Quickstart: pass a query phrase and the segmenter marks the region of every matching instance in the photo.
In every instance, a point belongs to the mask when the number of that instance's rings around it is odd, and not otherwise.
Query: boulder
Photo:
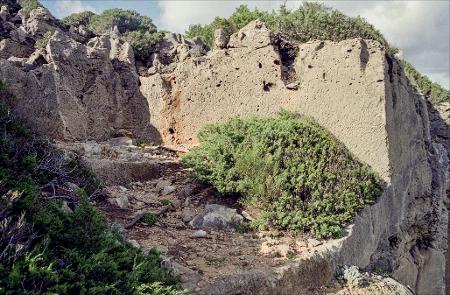
[[[219,49],[223,49],[226,48],[229,40],[229,35],[222,29],[216,29],[214,32],[214,42],[215,48]]]
[[[236,212],[236,209],[232,209],[222,205],[214,204],[206,205],[205,209],[191,221],[191,225],[195,228],[225,229],[226,230],[234,230],[237,225],[243,222],[244,218]]]
[[[54,31],[58,29],[57,21],[46,8],[42,7],[38,7],[30,12],[29,16],[26,20],[23,25],[24,30],[32,35],[37,38],[43,38],[47,32],[51,32],[53,34]]]
[[[237,32],[231,35],[228,43],[228,47],[231,48],[249,47],[250,48],[261,48],[272,44],[272,40],[273,36],[271,32],[267,28],[265,24],[259,20],[255,20],[246,25],[246,26]]]
[[[4,39],[0,41],[0,58],[8,59],[8,58],[13,56],[15,57],[22,58],[27,57],[35,50],[19,43],[11,39]]]

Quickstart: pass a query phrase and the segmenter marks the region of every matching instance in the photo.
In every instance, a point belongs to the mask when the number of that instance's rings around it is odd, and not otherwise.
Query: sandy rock
[[[359,270],[358,267],[354,266],[349,266],[351,267],[346,267],[343,271],[343,277],[346,282],[352,286],[357,287],[363,287],[367,285],[368,284],[367,280],[364,276]]]
[[[167,186],[165,186],[162,191],[162,195],[168,195],[176,191],[176,190],[175,186],[169,185]]]
[[[236,33],[232,34],[228,43],[228,48],[238,48],[242,47],[255,48],[261,48],[270,45],[272,42],[272,34],[267,28],[265,24],[259,20],[256,20],[251,22],[244,27]]]
[[[308,245],[312,247],[316,247],[323,244],[323,242],[317,240],[312,238],[311,238],[307,240]]]
[[[187,223],[191,221],[195,216],[195,211],[189,208],[185,208],[182,210],[181,217],[182,221],[185,223]]]
[[[236,209],[232,209],[222,205],[214,204],[206,205],[206,206],[203,212],[198,215],[191,221],[191,225],[195,228],[204,228],[221,229],[234,230],[235,226],[243,222],[243,217],[236,212]]]
[[[203,230],[198,230],[194,232],[191,236],[193,238],[206,238],[207,236],[207,232]]]
[[[142,248],[141,247],[141,246],[137,241],[132,239],[133,240],[128,240],[128,243],[132,246],[138,249]]]
[[[156,185],[156,191],[158,192],[162,191],[165,187],[171,186],[172,182],[171,180],[163,179],[163,180],[158,182]]]
[[[251,221],[255,220],[247,211],[243,210],[241,213],[241,214],[246,220]]]
[[[36,37],[41,38],[48,32],[53,33],[57,28],[57,21],[46,8],[42,7],[38,7],[30,12],[29,18],[27,18],[25,23],[24,23],[23,27],[25,31],[31,34]]]
[[[201,279],[202,276],[196,271],[195,271],[176,262],[172,259],[168,257],[162,257],[163,261],[161,262],[162,266],[163,266],[171,270],[171,273],[175,276],[179,276],[180,278],[182,287],[190,290],[194,290],[197,286],[197,284]]]
[[[109,198],[108,201],[110,203],[117,206],[122,209],[126,209],[130,207],[130,203],[128,198],[126,195],[122,195],[114,198]]]
[[[223,29],[216,29],[214,32],[214,42],[215,48],[222,49],[226,48],[229,40],[229,37]]]
[[[114,146],[132,146],[133,144],[132,139],[128,137],[114,137],[116,138],[112,138],[107,142],[110,144]]]

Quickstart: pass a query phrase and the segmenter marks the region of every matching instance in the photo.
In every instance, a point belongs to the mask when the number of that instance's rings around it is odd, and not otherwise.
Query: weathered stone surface
[[[4,39],[0,41],[0,58],[7,59],[12,56],[21,58],[26,57],[27,57],[34,51],[28,47],[24,46],[17,42],[10,39]]]
[[[298,91],[288,90],[281,78],[281,57],[277,47],[272,45],[271,34],[256,21],[232,36],[228,45],[230,49],[214,51],[200,61],[193,59],[178,64],[174,72],[169,75],[156,74],[150,77],[141,77],[141,91],[148,98],[152,123],[160,132],[164,141],[173,144],[197,144],[196,134],[201,126],[234,116],[273,115],[283,108],[309,116],[328,129],[340,140],[361,160],[369,164],[386,181],[386,189],[376,204],[367,208],[357,217],[346,238],[339,240],[333,254],[338,262],[358,266],[362,268],[379,265],[387,261],[387,266],[402,283],[417,287],[417,291],[430,287],[435,294],[442,294],[444,260],[438,261],[436,253],[445,253],[444,232],[447,222],[444,205],[446,183],[447,155],[431,143],[428,114],[423,98],[418,95],[408,82],[399,62],[388,56],[377,42],[357,39],[339,42],[317,41],[299,45],[299,54],[293,63],[297,75]],[[435,240],[425,254],[407,257],[412,249],[427,236],[433,236]],[[429,281],[439,282],[432,286],[426,286]]]
[[[232,209],[222,205],[215,204],[211,204],[206,206],[203,212],[198,215],[191,221],[191,225],[196,228],[226,229],[230,230],[235,228],[235,226],[243,222],[243,217],[236,212],[236,209]]]
[[[15,107],[18,114],[28,118],[33,129],[52,138],[69,140],[86,139],[104,140],[114,134],[115,130],[124,129],[130,131],[135,137],[159,141],[159,134],[149,123],[148,105],[138,88],[139,80],[135,71],[133,53],[128,44],[108,36],[103,36],[93,43],[92,47],[83,45],[74,41],[64,34],[57,31],[48,42],[47,53],[48,64],[27,72],[21,70],[1,60],[0,78],[6,82],[10,90],[19,98]]]
[[[228,47],[232,48],[236,48],[245,47],[256,49],[262,48],[268,46],[272,43],[272,34],[267,28],[265,24],[259,20],[256,20],[251,22],[239,31],[231,35],[228,43]]]
[[[221,49],[226,48],[229,40],[229,37],[223,29],[216,29],[214,32],[214,44],[217,49]]]
[[[58,28],[57,21],[46,8],[42,7],[38,7],[30,12],[29,16],[26,20],[23,25],[24,30],[28,33],[38,38],[42,38],[47,32],[53,33]]]

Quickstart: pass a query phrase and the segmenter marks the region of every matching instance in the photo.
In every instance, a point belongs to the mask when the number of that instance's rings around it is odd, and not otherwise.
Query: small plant
[[[287,255],[286,253],[286,257],[288,260],[292,260],[294,259],[296,255],[295,252],[291,251],[288,251]]]
[[[249,232],[251,228],[249,224],[250,223],[246,223],[242,222],[244,223],[240,223],[235,226],[235,230],[239,233],[243,234]]]
[[[52,35],[52,32],[48,31],[44,34],[43,38],[37,40],[35,45],[36,49],[44,49],[47,45]]]
[[[159,282],[154,282],[156,283],[148,284],[143,284],[138,287],[136,295],[189,295],[189,294],[188,290],[178,290],[173,287],[169,286],[165,286],[163,285]]]
[[[145,141],[141,139],[136,139],[136,141],[135,145],[142,148],[145,146]]]
[[[162,198],[161,203],[163,206],[167,206],[171,204],[171,201],[167,199],[163,199]]]
[[[205,263],[210,266],[216,266],[221,264],[225,262],[226,258],[224,257],[215,258],[209,257],[205,257]]]
[[[150,213],[145,213],[142,218],[142,221],[147,224],[151,226],[155,224],[158,220],[158,216],[154,214]]]

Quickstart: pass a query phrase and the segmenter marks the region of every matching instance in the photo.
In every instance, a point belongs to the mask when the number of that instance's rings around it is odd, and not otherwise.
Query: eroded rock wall
[[[213,51],[207,57],[193,58],[179,64],[171,74],[156,74],[149,77],[141,77],[141,91],[149,102],[152,124],[159,130],[165,143],[193,145],[197,143],[196,134],[201,126],[234,116],[272,115],[283,109],[309,116],[328,129],[360,159],[374,168],[384,178],[386,189],[376,204],[367,208],[357,217],[346,238],[335,242],[330,257],[337,264],[349,264],[371,269],[380,269],[390,272],[403,283],[409,285],[420,294],[444,294],[445,254],[447,246],[447,216],[444,201],[446,197],[448,162],[446,149],[431,137],[429,120],[425,100],[415,92],[405,75],[399,62],[388,55],[376,42],[358,39],[335,42],[318,41],[299,45],[299,54],[288,70],[295,79],[285,80],[286,61],[280,48],[275,45],[269,31],[258,22],[254,22],[230,38],[228,47]]]

